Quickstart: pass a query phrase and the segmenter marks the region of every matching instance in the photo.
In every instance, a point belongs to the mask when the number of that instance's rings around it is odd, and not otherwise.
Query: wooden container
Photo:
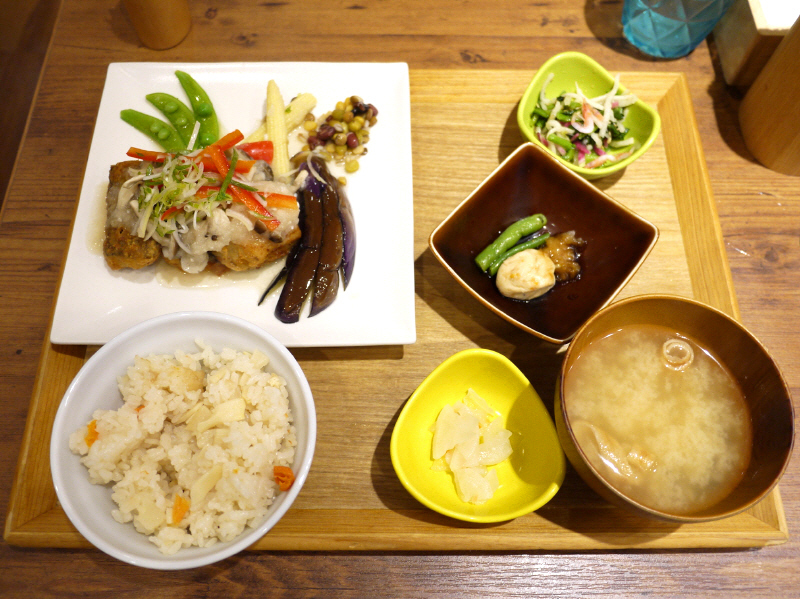
[[[740,106],[739,118],[744,140],[748,148],[757,160],[772,170],[789,175],[800,175],[800,121],[797,117],[800,112],[800,78],[796,67],[800,62],[800,20],[799,18],[776,50],[748,91]]]
[[[713,33],[724,78],[729,85],[745,87],[751,85],[793,24],[792,10],[788,5],[781,8],[774,6],[786,0],[735,0],[730,8],[715,27]]]
[[[534,338],[481,307],[452,278],[428,249],[429,233],[507,156],[524,142],[513,114],[534,72],[505,70],[411,69],[410,74],[415,195],[414,201],[417,343],[401,347],[297,348],[293,350],[314,391],[318,420],[317,449],[310,474],[296,502],[272,530],[250,548],[257,551],[559,551],[728,548],[759,547],[787,542],[788,528],[778,487],[751,509],[723,520],[679,525],[641,517],[628,510],[615,507],[590,490],[570,468],[557,495],[540,510],[501,525],[483,525],[456,521],[426,508],[404,489],[392,468],[389,445],[394,423],[406,399],[435,366],[457,351],[478,346],[509,354],[550,408],[562,357],[557,346]],[[654,293],[688,296],[738,318],[739,311],[686,74],[680,72],[621,72],[621,80],[645,102],[657,107],[663,126],[652,147],[620,176],[599,179],[596,185],[659,228],[660,236],[651,254],[621,292],[618,299]],[[40,547],[92,547],[70,522],[58,502],[49,470],[50,433],[55,414],[66,388],[96,347],[51,344],[47,335],[44,342],[9,505],[4,537],[10,545]],[[460,156],[447,164],[448,176],[443,178],[441,156]]]
[[[125,7],[131,22],[139,38],[144,45],[155,50],[162,50],[174,47],[185,38],[191,27],[191,16],[187,0],[124,0]]]

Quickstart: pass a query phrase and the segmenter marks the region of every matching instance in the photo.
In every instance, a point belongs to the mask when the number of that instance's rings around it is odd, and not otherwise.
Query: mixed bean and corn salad
[[[378,109],[357,96],[351,96],[337,103],[334,110],[318,119],[311,114],[307,115],[302,127],[307,134],[306,143],[298,156],[305,160],[306,152],[314,152],[328,161],[333,161],[343,165],[346,173],[355,173],[359,168],[359,159],[367,153],[366,145],[369,140],[370,128],[377,123]]]

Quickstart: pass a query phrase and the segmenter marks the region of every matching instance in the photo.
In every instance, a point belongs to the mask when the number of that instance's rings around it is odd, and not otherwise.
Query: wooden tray
[[[534,72],[496,71],[418,70],[411,73],[414,168],[417,343],[406,347],[294,349],[315,394],[319,429],[314,463],[308,481],[290,512],[251,549],[268,550],[572,550],[638,548],[709,548],[761,546],[786,542],[788,534],[778,488],[750,511],[721,521],[679,526],[644,519],[603,502],[570,470],[557,497],[537,512],[500,525],[472,525],[443,517],[421,506],[404,490],[394,474],[389,455],[389,440],[395,419],[407,397],[436,365],[456,351],[480,345],[506,354],[521,368],[550,406],[563,348],[537,341],[479,306],[441,267],[427,248],[428,234],[506,156],[523,141],[515,124],[516,103]],[[644,265],[623,291],[619,298],[651,292],[695,297],[738,317],[738,309],[687,84],[683,74],[622,73],[622,82],[647,102],[657,106],[663,120],[662,134],[645,156],[619,176],[598,180],[595,184],[659,226],[661,239]],[[94,348],[44,343],[6,522],[5,538],[10,544],[43,547],[88,547],[88,542],[74,529],[57,502],[49,471],[49,441],[53,419],[63,392]],[[387,226],[391,226],[391,206],[386,206]],[[381,201],[380,189],[371,201]]]

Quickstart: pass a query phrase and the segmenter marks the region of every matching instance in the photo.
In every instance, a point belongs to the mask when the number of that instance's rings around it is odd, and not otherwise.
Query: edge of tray
[[[788,529],[778,487],[752,509],[724,520],[680,526],[642,520],[610,506],[585,510],[580,530],[569,530],[570,508],[542,508],[534,531],[524,518],[498,526],[454,524],[448,519],[426,509],[397,511],[383,510],[290,509],[271,531],[250,548],[260,550],[550,550],[718,548],[748,548],[779,544],[788,540]],[[694,297],[739,318],[739,310],[687,81],[683,73],[652,74],[664,80],[667,89],[657,104],[663,123],[684,122],[684,128],[665,126],[662,130],[674,193],[686,252]],[[93,348],[81,346],[54,346],[47,337],[42,350],[5,523],[4,538],[9,544],[32,547],[86,548],[92,545],[74,528],[58,504],[49,469],[49,441],[53,420],[63,393]],[[453,78],[451,71],[415,71],[412,75],[431,78]]]

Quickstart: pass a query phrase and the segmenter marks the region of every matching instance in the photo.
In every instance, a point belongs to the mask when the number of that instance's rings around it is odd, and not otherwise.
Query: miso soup
[[[752,441],[751,419],[740,387],[725,366],[705,348],[693,340],[664,327],[652,325],[623,327],[591,343],[579,356],[571,368],[564,392],[565,404],[576,439],[595,470],[613,486],[635,501],[650,508],[678,515],[689,515],[716,504],[728,495],[741,480],[750,460]]]

